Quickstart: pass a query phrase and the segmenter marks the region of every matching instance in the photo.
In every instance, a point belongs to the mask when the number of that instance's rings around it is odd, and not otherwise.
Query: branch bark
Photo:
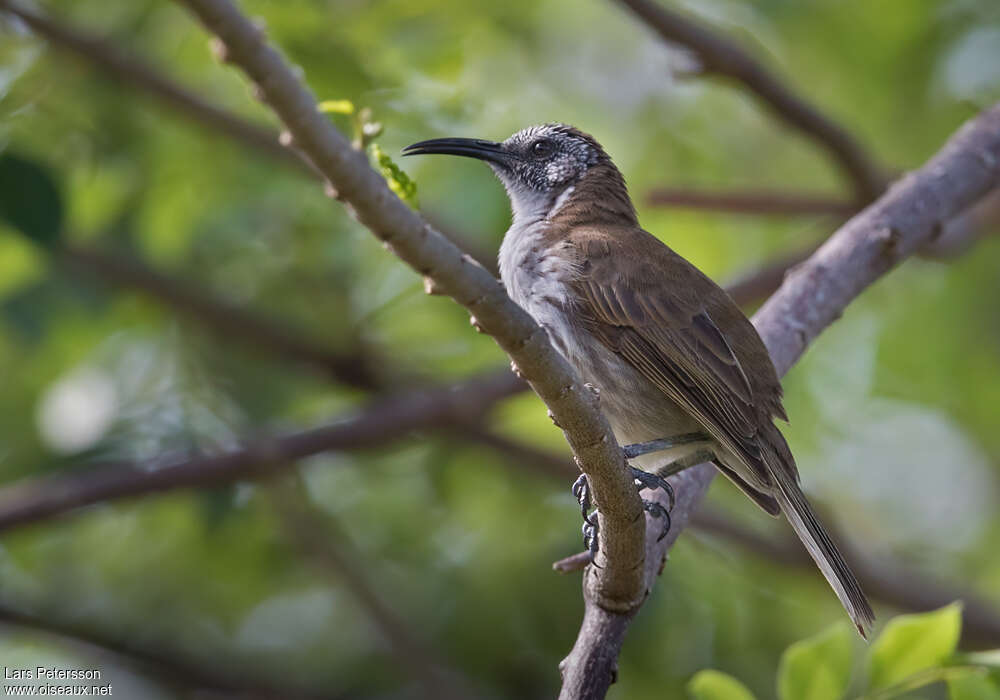
[[[705,72],[731,79],[742,84],[762,101],[778,119],[806,136],[822,147],[839,167],[852,185],[859,205],[867,204],[881,194],[887,184],[886,175],[869,157],[863,147],[850,132],[793,91],[762,64],[734,42],[702,25],[650,0],[617,0],[665,40],[682,45],[694,52]]]
[[[837,318],[854,298],[906,257],[939,235],[944,223],[972,205],[1000,183],[1000,103],[964,125],[924,167],[900,180],[879,200],[846,223],[806,261],[792,270],[777,293],[756,314],[753,321],[769,350],[779,375],[784,375],[818,334]],[[572,652],[563,662],[564,685],[561,699],[602,699],[615,675],[615,664],[630,616],[600,608],[585,597],[585,621]],[[646,587],[650,589],[672,543],[687,524],[716,473],[712,466],[706,463],[671,478],[678,495],[671,532],[662,543],[648,536],[645,561]]]

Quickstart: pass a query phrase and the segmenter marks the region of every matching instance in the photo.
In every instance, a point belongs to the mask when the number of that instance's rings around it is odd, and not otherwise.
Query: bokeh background
[[[507,359],[453,302],[424,295],[420,280],[276,149],[240,141],[95,63],[93,46],[75,54],[0,8],[0,149],[25,173],[51,178],[59,192],[39,201],[59,222],[56,236],[40,237],[0,223],[0,520],[29,487],[43,491],[89,483],[92,470],[126,462],[142,475],[193,455],[220,455],[247,443],[349,419],[381,399],[504,369]],[[267,478],[240,478],[91,505],[68,514],[7,524],[0,538],[0,656],[4,665],[100,667],[124,698],[192,697],[213,686],[261,694],[372,698],[420,697],[442,677],[487,698],[552,698],[582,614],[579,574],[557,575],[549,564],[581,548],[567,447],[533,394],[520,392],[463,422],[373,436],[363,449],[326,451],[273,467]],[[816,144],[785,127],[738,85],[698,74],[695,55],[665,43],[613,1],[246,0],[322,100],[351,100],[385,127],[377,142],[393,158],[410,142],[444,135],[500,139],[528,124],[561,120],[595,134],[625,173],[643,225],[722,283],[813,246],[835,229],[844,214],[752,215],[650,204],[653,189],[804,192],[850,204],[852,188]],[[1000,242],[998,217],[983,216],[969,250],[911,260],[871,289],[821,338],[785,380],[790,441],[810,496],[861,561],[900,584],[876,597],[881,620],[915,605],[905,594],[967,597],[966,646],[1000,646]],[[919,167],[963,121],[1000,98],[1000,6],[993,0],[691,0],[671,5],[732,38],[852,132],[891,173]],[[612,698],[683,698],[685,682],[700,668],[722,668],[769,698],[782,649],[843,616],[821,576],[795,556],[786,525],[763,515],[722,480],[715,481],[702,520],[682,536],[627,640]],[[270,130],[278,127],[238,73],[212,59],[206,35],[179,6],[164,0],[55,0],[31,5],[231,113]],[[428,158],[397,161],[417,183],[421,211],[482,258],[492,259],[510,217],[502,188],[480,162]],[[337,371],[262,339],[264,330],[226,325],[244,313],[336,359]],[[223,319],[200,310],[182,294],[224,305]],[[330,117],[349,134],[349,117]]]

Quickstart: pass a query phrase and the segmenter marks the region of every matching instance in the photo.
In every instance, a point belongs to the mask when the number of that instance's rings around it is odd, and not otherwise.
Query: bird
[[[403,149],[403,155],[442,154],[469,157],[487,162],[506,189],[513,217],[499,249],[499,274],[509,296],[545,330],[553,346],[595,391],[614,434],[632,464],[640,486],[654,486],[662,477],[708,460],[764,511],[776,517],[783,513],[839,599],[861,636],[867,638],[875,616],[859,582],[804,495],[793,455],[774,419],[789,420],[782,405],[782,386],[768,351],[752,323],[724,290],[692,264],[640,225],[622,173],[594,137],[567,124],[550,123],[522,129],[502,142],[468,138],[437,138],[416,143]],[[585,482],[575,487],[592,534],[597,522],[589,519]]]

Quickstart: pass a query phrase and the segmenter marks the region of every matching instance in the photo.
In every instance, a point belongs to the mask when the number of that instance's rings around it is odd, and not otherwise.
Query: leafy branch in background
[[[383,133],[384,128],[381,122],[374,121],[371,109],[367,107],[358,110],[352,101],[344,99],[323,101],[317,106],[322,113],[346,115],[351,119],[352,133],[352,146],[358,150],[367,151],[379,171],[385,179],[392,192],[414,209],[418,209],[417,190],[416,184],[373,140]]]
[[[840,621],[818,635],[793,643],[782,655],[777,677],[778,699],[783,700],[843,700],[850,697],[859,700],[889,700],[906,696],[911,691],[937,683],[946,683],[950,700],[1000,700],[1000,651],[960,654],[957,649],[961,628],[961,603],[954,603],[941,609],[926,613],[899,616],[890,621],[871,647],[864,660],[864,671],[852,682],[852,669],[857,665],[854,652],[856,641],[848,624]],[[716,670],[706,670],[695,674],[687,688],[693,700],[754,700],[754,696],[738,679]]]

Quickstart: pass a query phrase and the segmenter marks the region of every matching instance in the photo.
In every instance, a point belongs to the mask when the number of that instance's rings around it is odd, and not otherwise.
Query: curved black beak
[[[405,156],[427,154],[444,154],[470,157],[502,165],[508,157],[501,144],[481,139],[455,138],[438,138],[419,142],[404,148],[402,154]]]

